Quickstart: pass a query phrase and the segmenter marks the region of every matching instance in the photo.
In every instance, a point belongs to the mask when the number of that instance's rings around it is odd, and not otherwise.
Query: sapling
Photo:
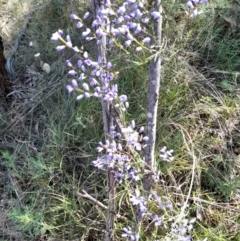
[[[154,183],[159,181],[159,176],[155,166],[155,152],[156,124],[161,68],[161,49],[162,13],[160,0],[155,0],[150,12],[145,6],[146,0],[127,0],[117,5],[108,0],[101,1],[93,0],[92,2],[94,19],[91,25],[91,29],[84,24],[84,20],[90,17],[89,11],[81,18],[73,13],[69,16],[76,24],[76,28],[82,29],[82,36],[87,41],[95,41],[98,51],[98,56],[96,60],[91,59],[89,53],[73,45],[69,34],[64,38],[63,30],[59,30],[52,35],[51,41],[59,41],[63,44],[56,47],[56,51],[61,51],[67,47],[76,52],[81,56],[77,62],[77,66],[73,65],[70,60],[65,61],[69,68],[68,75],[72,77],[71,82],[65,87],[69,93],[77,92],[77,101],[91,97],[100,99],[102,104],[105,141],[99,143],[97,150],[100,155],[91,163],[97,168],[107,172],[108,186],[108,212],[107,216],[105,241],[114,240],[115,205],[116,185],[126,185],[130,188],[129,201],[136,209],[133,227],[123,227],[122,237],[135,241],[140,239],[141,225],[143,218],[149,218],[156,228],[167,228],[164,213],[174,208],[170,200],[163,201],[152,188]],[[136,53],[136,58],[138,53],[144,51],[146,59],[142,63],[149,62],[149,74],[146,133],[144,135],[144,127],[136,128],[134,119],[128,126],[122,121],[122,117],[129,106],[127,95],[118,93],[118,86],[115,80],[118,73],[114,69],[114,64],[107,58],[107,50],[114,47],[118,48],[128,55],[131,47]],[[192,240],[192,236],[187,234],[191,229],[193,221],[185,219],[174,223],[164,240]],[[164,147],[160,150],[159,157],[166,162],[173,162],[173,151]],[[160,210],[164,212],[161,216],[148,210],[148,202],[154,202],[158,204]],[[190,9],[195,6],[193,1],[188,1],[187,5]],[[157,234],[152,237],[148,240],[155,240]]]

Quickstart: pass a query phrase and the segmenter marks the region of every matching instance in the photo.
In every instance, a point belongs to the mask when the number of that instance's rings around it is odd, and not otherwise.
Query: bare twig
[[[98,205],[99,206],[105,209],[106,210],[109,208],[103,204],[99,201],[93,197],[84,190],[82,190],[82,193],[81,193],[77,191],[75,191],[75,193],[77,196],[86,198],[92,201]]]

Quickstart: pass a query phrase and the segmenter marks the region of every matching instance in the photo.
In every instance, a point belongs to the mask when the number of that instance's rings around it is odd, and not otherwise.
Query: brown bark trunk
[[[5,98],[8,93],[9,93],[10,89],[10,83],[9,81],[7,72],[5,68],[6,60],[4,54],[4,50],[2,38],[0,35],[0,98]]]

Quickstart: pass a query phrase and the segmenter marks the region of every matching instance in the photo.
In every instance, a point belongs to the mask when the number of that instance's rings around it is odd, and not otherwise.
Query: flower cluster
[[[131,241],[138,241],[140,238],[139,234],[135,234],[133,230],[132,232],[132,229],[129,227],[126,228],[126,227],[123,228],[124,234],[123,232],[122,237],[126,238],[130,238]]]
[[[146,32],[144,25],[149,24],[151,18],[156,19],[160,17],[160,13],[156,11],[152,11],[149,15],[149,12],[145,10],[144,5],[144,0],[136,1],[138,0],[127,0],[120,5],[116,10],[113,10],[113,7],[110,1],[106,1],[101,5],[91,26],[94,32],[89,28],[86,27],[84,31],[82,32],[82,36],[88,41],[95,39],[97,40],[97,44],[99,44],[102,37],[104,36],[108,36],[108,46],[119,43],[118,42],[117,38],[121,36],[124,40],[124,46],[127,47],[131,46],[134,42],[141,46],[136,46],[136,51],[141,51],[143,46],[144,45],[148,45],[151,41],[150,37],[145,37],[141,36],[141,41],[137,41],[137,36],[140,36],[140,33]],[[71,19],[77,21],[76,28],[83,28],[84,24],[82,20],[74,14],[70,14]],[[84,19],[90,15],[85,13]]]
[[[133,206],[137,206],[138,208],[139,214],[143,217],[147,212],[147,202],[145,197],[141,196],[141,194],[139,190],[137,189],[135,189],[134,194],[131,194],[130,201],[131,202]]]
[[[140,171],[138,167],[137,166],[133,166],[133,164],[129,156],[122,153],[122,146],[119,142],[118,145],[115,141],[109,142],[108,139],[104,145],[101,141],[97,149],[99,153],[105,150],[106,154],[102,156],[98,156],[97,159],[92,162],[95,167],[102,170],[109,170],[109,169],[114,171],[115,179],[118,183],[122,183],[124,179],[139,181],[140,179],[139,175]]]
[[[171,230],[169,234],[169,237],[166,238],[166,241],[178,240],[189,241],[193,240],[193,237],[190,235],[187,234],[193,229],[193,224],[195,223],[196,219],[194,218],[190,220],[186,219],[181,220],[181,222],[177,224],[173,224],[171,227]]]
[[[159,157],[165,162],[172,162],[174,159],[173,155],[172,157],[173,151],[174,150],[167,150],[167,148],[165,145],[164,147],[160,149],[160,152]]]
[[[209,1],[205,0],[188,0],[186,6],[187,4],[188,9],[192,10],[192,12],[190,16],[192,18],[193,18],[201,14],[202,12],[197,10],[197,5],[205,4]]]
[[[135,123],[133,120],[130,126],[121,128],[121,133],[115,131],[115,126],[111,127],[111,133],[114,137],[116,139],[111,141],[106,140],[105,144],[99,141],[99,145],[97,148],[98,153],[106,152],[103,156],[98,156],[97,159],[92,162],[95,167],[102,170],[108,170],[109,168],[114,171],[115,179],[118,183],[122,183],[124,179],[136,181],[140,180],[139,172],[140,174],[140,168],[139,164],[143,164],[143,161],[139,158],[140,162],[132,162],[130,155],[125,154],[124,149],[120,141],[122,140],[129,146],[137,151],[141,150],[144,143],[147,139],[147,137],[142,135],[144,129],[142,126],[137,132],[135,129]],[[124,141],[123,136],[127,138]],[[120,140],[118,142],[114,140]]]

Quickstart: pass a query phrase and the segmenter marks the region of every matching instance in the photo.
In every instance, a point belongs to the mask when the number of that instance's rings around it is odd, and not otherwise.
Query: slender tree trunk
[[[152,172],[155,168],[155,149],[156,135],[157,119],[157,115],[159,95],[160,86],[161,64],[161,57],[158,51],[154,57],[150,62],[149,67],[149,76],[148,89],[147,112],[147,123],[146,127],[147,135],[149,139],[146,147],[144,151],[144,155],[147,169],[149,172],[144,179],[143,182],[144,189],[147,194],[150,192],[153,183]],[[155,39],[153,39],[152,44],[156,46],[156,50],[157,52],[161,45],[162,20],[162,16],[161,14],[160,18],[154,20],[154,31],[153,36],[155,36]],[[162,14],[161,2],[161,0],[155,0],[154,5],[154,9]]]
[[[115,198],[116,188],[114,175],[114,171],[109,169],[107,174],[108,186],[108,208],[106,220],[106,228],[105,241],[113,241],[114,217],[115,219]],[[107,139],[111,142],[113,140],[113,136],[110,133],[110,129],[112,125],[113,127],[113,108],[111,104],[110,104],[102,98],[101,102],[102,106],[103,119],[104,131],[105,139]],[[98,46],[98,57],[100,57],[103,65],[107,65],[107,37],[102,35],[101,42]],[[102,1],[98,0],[92,0],[92,5],[95,17],[96,17],[98,9],[100,8]]]

